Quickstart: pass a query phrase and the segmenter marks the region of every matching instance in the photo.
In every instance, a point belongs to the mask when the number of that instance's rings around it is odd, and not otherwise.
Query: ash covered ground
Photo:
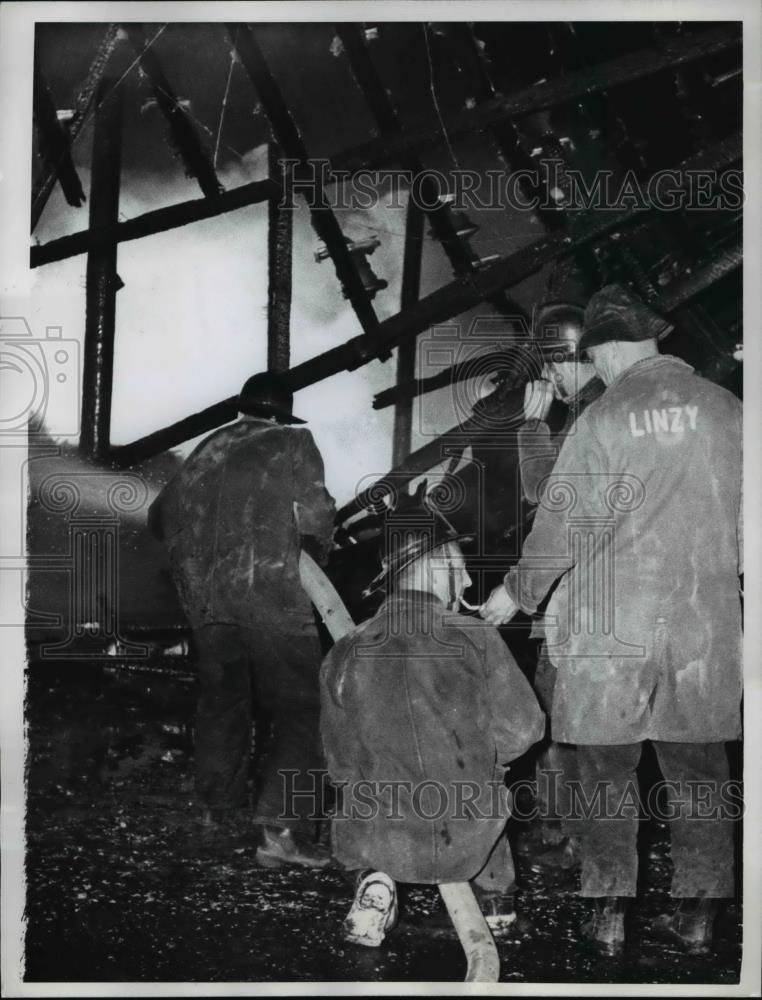
[[[31,667],[28,679],[26,981],[99,982],[462,981],[466,962],[454,931],[430,926],[444,908],[432,887],[402,887],[402,921],[379,951],[344,945],[340,926],[352,899],[349,882],[339,871],[267,870],[255,866],[255,832],[243,813],[210,835],[201,828],[193,791],[192,728],[195,694],[192,676],[173,669],[163,673],[64,665]],[[649,921],[667,908],[670,871],[667,828],[650,820],[641,824],[642,894],[631,912],[628,953],[621,962],[598,961],[579,937],[578,928],[587,911],[574,877],[537,874],[526,856],[516,853],[521,927],[498,941],[502,982],[736,983],[741,963],[741,899],[728,902],[717,920],[715,953],[705,958],[689,957],[650,936]]]

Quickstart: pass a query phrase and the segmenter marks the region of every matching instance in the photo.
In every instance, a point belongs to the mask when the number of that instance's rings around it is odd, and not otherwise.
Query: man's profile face
[[[549,359],[543,367],[543,376],[552,384],[555,398],[561,401],[566,401],[577,393],[580,381],[580,374],[586,369],[582,369],[582,363],[576,360],[561,360]]]

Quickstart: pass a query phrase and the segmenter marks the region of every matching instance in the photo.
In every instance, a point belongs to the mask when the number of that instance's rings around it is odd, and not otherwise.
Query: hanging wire
[[[428,60],[430,89],[432,99],[446,144],[451,157],[456,168],[460,170],[460,165],[453,148],[442,116],[434,81],[434,71],[428,31],[428,24],[422,24]]]
[[[226,109],[231,82],[233,69],[236,61],[235,51],[231,49],[230,56],[230,64],[225,91],[222,104],[218,126],[213,161],[213,169],[216,170],[223,122]]]

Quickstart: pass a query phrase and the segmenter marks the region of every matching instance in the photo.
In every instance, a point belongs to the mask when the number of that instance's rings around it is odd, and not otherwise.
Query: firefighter
[[[291,803],[284,803],[284,770],[301,772],[320,769],[318,674],[321,652],[311,606],[300,585],[299,558],[302,544],[321,562],[327,557],[331,544],[335,505],[324,484],[323,462],[311,434],[292,413],[292,395],[281,375],[263,372],[246,381],[238,398],[239,419],[205,438],[153,504],[148,518],[168,548],[173,576],[195,640],[200,683],[195,748],[197,793],[207,825],[245,805],[250,752],[252,694],[272,726],[266,757],[260,756],[261,765],[253,818],[263,834],[257,857],[261,864],[318,863],[314,849],[299,845],[299,836],[311,832],[309,796],[295,794]]]
[[[533,317],[532,340],[543,362],[541,377],[528,383],[525,390],[524,409],[525,420],[518,432],[520,474],[523,494],[535,513],[539,491],[551,473],[565,436],[572,432],[576,418],[604,391],[604,384],[596,375],[591,363],[579,356],[578,343],[582,334],[584,307],[571,301],[549,301],[540,306]],[[578,832],[571,820],[568,782],[576,779],[576,755],[574,746],[549,740],[538,756],[536,772],[537,800],[541,842],[546,849],[535,861],[542,866],[570,868],[578,863]],[[537,663],[534,681],[535,690],[546,713],[550,717],[556,670],[547,652],[542,619],[538,617],[533,621],[530,637],[539,640]],[[547,421],[554,399],[567,406],[565,422],[558,434],[553,435]]]
[[[396,919],[396,881],[430,884],[474,880],[489,921],[508,925],[513,919],[514,868],[504,828],[509,811],[504,768],[542,736],[545,720],[531,689],[496,630],[477,619],[455,615],[464,590],[471,584],[457,534],[440,512],[425,506],[403,512],[396,532],[387,521],[385,566],[373,586],[388,588],[388,597],[374,616],[338,642],[328,654],[321,671],[321,728],[329,775],[341,789],[341,807],[332,824],[333,857],[358,875],[355,899],[345,923],[347,941],[377,947]]]
[[[741,533],[742,432],[741,405],[734,395],[697,375],[683,360],[658,354],[657,340],[672,328],[625,287],[610,284],[592,296],[586,308],[580,351],[587,351],[607,390],[580,417],[563,446],[519,562],[481,608],[483,618],[495,624],[507,621],[521,608],[531,614],[557,580],[548,608],[547,649],[557,669],[552,716],[553,739],[577,744],[580,788],[588,804],[603,792],[582,823],[582,895],[593,898],[594,912],[584,931],[603,954],[619,955],[624,945],[624,917],[627,901],[636,895],[638,803],[632,799],[643,742],[652,741],[667,787],[671,825],[674,911],[657,919],[655,928],[694,953],[709,950],[718,900],[734,894],[731,812],[726,807],[728,768],[725,742],[740,738],[742,681],[739,576],[743,571]]]

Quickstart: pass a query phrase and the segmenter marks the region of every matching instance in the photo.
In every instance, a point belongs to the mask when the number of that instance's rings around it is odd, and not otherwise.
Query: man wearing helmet
[[[578,746],[582,844],[582,895],[593,900],[592,920],[582,929],[602,953],[615,956],[624,950],[626,905],[638,892],[638,765],[645,741],[652,745],[664,778],[665,804],[657,814],[670,821],[673,912],[659,916],[652,927],[694,954],[710,951],[719,900],[733,896],[733,791],[725,743],[741,736],[742,638],[739,577],[743,575],[742,462],[742,407],[738,397],[699,375],[681,359],[659,354],[657,342],[672,326],[622,285],[601,288],[588,302],[580,349],[588,352],[607,390],[578,420],[574,434],[566,439],[519,561],[481,609],[484,619],[498,625],[511,619],[519,607],[531,614],[550,591],[548,647],[558,671],[553,707],[553,734]]]
[[[307,797],[295,796],[293,813],[284,820],[282,770],[306,772],[322,767],[318,736],[319,704],[317,673],[321,652],[310,603],[300,586],[299,549],[305,543],[319,560],[328,553],[333,532],[334,503],[324,484],[323,460],[309,431],[295,427],[305,422],[292,415],[292,394],[281,375],[268,372],[247,379],[238,398],[239,420],[217,430],[202,441],[152,505],[148,521],[168,548],[173,576],[196,643],[200,688],[195,742],[196,788],[206,824],[245,804],[251,740],[251,695],[267,714],[273,731],[258,786],[253,822],[262,827],[263,842],[258,851],[260,863],[274,865],[284,862],[310,864],[317,860],[307,848],[298,848],[292,832],[309,832]]]
[[[344,926],[347,941],[377,947],[397,916],[395,881],[430,884],[474,880],[489,922],[506,923],[512,919],[513,862],[504,829],[510,807],[503,779],[505,767],[541,737],[545,721],[533,693],[496,630],[477,619],[457,615],[462,594],[471,584],[459,542],[464,540],[437,509],[421,504],[394,509],[386,518],[384,568],[371,586],[388,592],[377,614],[335,643],[321,669],[321,728],[329,775],[342,791],[340,809],[332,824],[333,854],[340,863],[358,875],[355,900]]]
[[[588,405],[600,396],[605,388],[590,362],[580,357],[578,347],[583,327],[584,309],[579,305],[566,301],[549,301],[535,309],[532,327],[533,346],[538,350],[542,364],[542,377],[527,384],[524,402],[525,421],[518,433],[521,484],[525,499],[531,504],[533,513],[554,466],[565,437],[573,432],[575,421]],[[537,789],[537,805],[542,843],[547,849],[537,859],[538,864],[569,868],[578,862],[578,833],[571,821],[568,782],[576,779],[576,756],[574,746],[549,740],[538,756],[536,773]],[[542,706],[550,719],[556,670],[548,654],[542,618],[533,620],[530,638],[540,639],[534,685]],[[554,398],[567,406],[564,425],[559,433],[553,434],[547,421]]]

